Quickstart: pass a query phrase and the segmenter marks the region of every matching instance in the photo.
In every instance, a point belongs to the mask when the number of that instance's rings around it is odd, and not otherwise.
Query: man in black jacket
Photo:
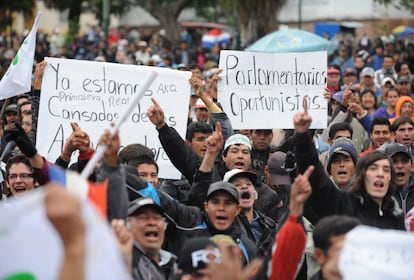
[[[201,161],[206,159],[207,153],[202,160],[194,151],[187,146],[176,131],[166,125],[164,113],[161,107],[157,103],[153,101],[154,104],[148,110],[147,114],[152,123],[155,125],[159,133],[159,138],[163,147],[174,166],[184,175],[191,184],[197,171]],[[239,134],[232,135],[226,140],[222,154],[220,153],[224,138],[222,132],[223,122],[216,122],[216,131],[219,131],[221,139],[221,145],[215,152],[215,157],[212,153],[208,160],[213,162],[214,167],[212,171],[212,182],[221,181],[225,173],[232,169],[237,168],[246,170],[250,168],[251,162],[251,145],[250,141],[245,135]],[[279,215],[276,206],[279,202],[276,192],[263,183],[259,183],[255,186],[260,198],[254,203],[258,210],[277,221]]]
[[[150,198],[138,198],[130,203],[128,210],[128,221],[132,234],[134,240],[134,244],[132,254],[132,274],[135,279],[155,279],[159,280],[168,279],[172,279],[177,270],[176,265],[177,257],[170,253],[161,249],[164,240],[165,228],[164,213],[163,209],[159,206]]]
[[[245,265],[253,259],[259,256],[259,251],[256,245],[243,233],[235,220],[240,211],[238,192],[232,184],[222,181],[214,183],[208,188],[206,200],[203,205],[203,210],[197,207],[184,205],[158,189],[155,189],[151,184],[146,182],[139,178],[135,168],[131,166],[125,166],[127,178],[127,183],[130,191],[134,192],[137,197],[142,196],[151,198],[155,201],[157,205],[161,206],[168,221],[172,225],[169,229],[164,246],[168,251],[178,255],[183,245],[188,238],[199,236],[205,236],[210,237],[219,234],[229,235],[239,246],[243,253],[243,258]]]

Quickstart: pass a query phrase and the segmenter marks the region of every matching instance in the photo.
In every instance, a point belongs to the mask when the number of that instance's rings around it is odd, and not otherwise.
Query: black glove
[[[35,147],[30,139],[27,135],[24,130],[20,125],[19,123],[15,123],[16,129],[9,129],[4,131],[5,135],[5,139],[7,142],[13,140],[17,145],[22,153],[24,153],[27,157],[31,158],[35,156],[37,152],[36,148]]]

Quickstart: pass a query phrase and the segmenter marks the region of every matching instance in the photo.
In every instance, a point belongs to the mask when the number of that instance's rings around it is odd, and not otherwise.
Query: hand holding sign
[[[312,118],[308,113],[307,107],[308,109],[308,102],[307,97],[303,97],[303,103],[304,111],[297,112],[294,116],[293,121],[294,119],[294,128],[296,132],[300,133],[304,133],[308,131],[312,122]]]
[[[203,89],[203,81],[197,76],[193,74],[189,81],[191,86],[193,89],[195,93],[198,97],[200,97],[204,94]]]
[[[35,90],[41,90],[43,78],[45,68],[47,63],[46,61],[39,62],[41,63],[36,64],[34,76],[34,82],[33,86]]]
[[[155,99],[156,98],[151,98],[153,105],[151,105],[147,111],[147,116],[156,127],[158,129],[162,128],[165,124],[165,115],[163,110]]]
[[[212,78],[212,96],[213,98],[217,98],[217,95],[218,81],[221,80],[221,77],[219,76],[223,70],[224,69],[218,69],[214,74]]]
[[[324,97],[328,103],[329,102],[330,102],[332,98],[332,94],[333,95],[328,88],[325,88],[324,91]]]

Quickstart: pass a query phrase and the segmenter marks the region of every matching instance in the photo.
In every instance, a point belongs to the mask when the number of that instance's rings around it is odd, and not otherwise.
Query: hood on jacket
[[[396,116],[395,120],[396,119],[400,117],[401,117],[401,110],[404,103],[408,102],[412,104],[412,108],[413,108],[411,112],[411,119],[414,120],[414,102],[410,96],[401,96],[398,101],[396,105],[396,110],[395,108]]]

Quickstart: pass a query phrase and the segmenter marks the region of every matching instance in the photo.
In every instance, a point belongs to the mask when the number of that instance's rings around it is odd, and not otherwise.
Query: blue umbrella
[[[322,51],[326,50],[329,54],[333,53],[335,49],[333,43],[319,36],[314,34],[307,31],[295,29],[284,29],[269,34],[263,37],[251,45],[246,49],[247,51],[262,52],[276,53],[291,52],[301,52]]]
[[[414,34],[414,28],[409,26],[400,25],[396,27],[391,31],[400,38],[404,38],[409,37],[413,32]]]

